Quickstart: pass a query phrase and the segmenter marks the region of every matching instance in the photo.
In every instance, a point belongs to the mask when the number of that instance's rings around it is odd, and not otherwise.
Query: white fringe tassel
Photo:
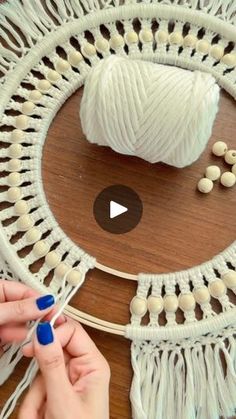
[[[235,414],[236,402],[236,349],[235,336],[225,338],[209,338],[205,344],[198,342],[185,341],[185,346],[181,347],[182,343],[170,345],[166,342],[156,345],[152,342],[134,341],[131,348],[134,375],[130,395],[134,419],[218,419],[222,417],[230,417]]]

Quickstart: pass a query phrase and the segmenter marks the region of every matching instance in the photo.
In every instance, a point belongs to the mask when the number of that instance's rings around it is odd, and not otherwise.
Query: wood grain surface
[[[196,185],[208,164],[216,164],[226,171],[228,167],[221,158],[214,157],[210,152],[212,143],[220,138],[226,141],[231,149],[235,146],[236,121],[234,101],[224,92],[221,96],[220,109],[215,123],[213,133],[207,149],[198,161],[190,167],[183,169],[177,169],[161,164],[152,165],[137,158],[120,155],[107,148],[89,144],[83,136],[79,116],[79,108],[82,88],[65,103],[50,128],[44,149],[42,169],[45,192],[52,211],[63,230],[79,245],[97,258],[99,262],[130,273],[150,271],[157,272],[166,272],[184,269],[208,260],[231,244],[236,236],[236,219],[235,215],[236,195],[236,188],[226,189],[216,183],[211,195],[202,195],[196,191]],[[135,283],[117,278],[94,269],[89,273],[85,284],[72,302],[73,306],[106,320],[126,325],[129,320],[129,303],[135,292]],[[117,183],[126,185],[134,189],[142,199],[144,209],[142,221],[133,231],[123,235],[113,235],[102,230],[96,223],[93,216],[93,202],[99,192],[105,187]],[[130,363],[130,342],[125,339],[87,328],[88,332],[110,364],[112,373],[110,397],[110,418],[115,419],[131,419],[129,392],[132,374]],[[24,359],[7,383],[0,390],[1,406],[13,390],[22,375],[27,363]],[[11,418],[18,417],[16,411]],[[179,314],[179,321],[183,320]]]

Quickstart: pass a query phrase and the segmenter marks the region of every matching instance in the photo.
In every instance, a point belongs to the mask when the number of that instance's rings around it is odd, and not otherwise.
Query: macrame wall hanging
[[[65,234],[55,220],[46,201],[41,178],[41,162],[42,150],[48,129],[57,112],[69,96],[84,83],[92,67],[111,54],[211,73],[220,85],[236,99],[236,0],[160,0],[143,2],[111,0],[10,0],[0,6],[0,107],[1,123],[0,140],[2,145],[0,152],[1,187],[0,200],[1,278],[19,280],[43,293],[53,292],[61,304],[61,312],[84,281],[88,270],[96,267],[110,273],[114,271],[102,265],[72,242]],[[132,410],[134,419],[216,419],[233,415],[236,407],[236,379],[235,306],[228,291],[236,291],[236,241],[219,255],[197,267],[176,273],[129,275],[115,270],[116,275],[137,281],[137,292],[131,303],[131,320],[128,326],[114,325],[86,315],[70,307],[64,309],[67,314],[97,328],[122,335],[131,340],[131,355],[134,374],[131,391]],[[0,379],[2,384],[13,371],[21,356],[18,344],[6,348],[0,360]],[[28,371],[0,415],[2,419],[9,417],[19,396],[33,378],[38,366],[32,361]],[[176,312],[178,307],[184,312],[184,324],[176,324]],[[36,261],[43,258],[43,264],[37,272],[32,273],[31,268]],[[164,309],[167,322],[165,326],[159,326],[158,317]],[[221,313],[213,311],[212,298],[219,300]],[[148,326],[142,325],[142,319],[148,310],[150,320]],[[49,272],[53,273],[49,287],[43,283]],[[202,320],[196,320],[196,307],[202,311]],[[27,249],[24,257],[19,257],[23,249]],[[101,27],[106,28],[105,37]]]

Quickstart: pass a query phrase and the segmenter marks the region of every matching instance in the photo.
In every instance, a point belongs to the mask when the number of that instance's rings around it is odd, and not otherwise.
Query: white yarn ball
[[[212,131],[213,123],[218,110],[219,88],[214,78],[209,74],[197,71],[193,72],[169,66],[142,61],[133,60],[113,55],[100,61],[90,72],[86,79],[80,112],[83,132],[91,143],[110,146],[114,151],[124,154],[138,156],[152,163],[160,161],[178,167],[184,167],[196,161],[205,148]]]

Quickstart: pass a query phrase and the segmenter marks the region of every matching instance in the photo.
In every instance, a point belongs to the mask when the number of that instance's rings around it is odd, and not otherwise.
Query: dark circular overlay
[[[136,192],[132,189],[124,185],[111,185],[100,192],[95,200],[93,210],[95,219],[99,226],[104,230],[110,233],[115,234],[123,234],[128,232],[134,229],[140,221],[142,217],[143,209],[143,205],[141,200]],[[126,208],[126,212],[120,214],[111,218],[110,213],[111,207],[111,203],[118,206],[122,206]]]

